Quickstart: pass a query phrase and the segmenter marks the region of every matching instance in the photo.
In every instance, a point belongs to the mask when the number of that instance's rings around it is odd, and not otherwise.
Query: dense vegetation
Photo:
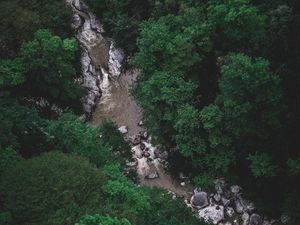
[[[100,128],[92,128],[79,117],[82,110],[80,99],[86,93],[77,81],[80,76],[79,56],[80,50],[70,28],[70,11],[63,0],[48,1],[40,0],[16,0],[10,1],[0,0],[1,15],[0,20],[0,119],[0,224],[7,225],[17,224],[40,225],[97,225],[101,224],[110,225],[152,224],[199,225],[204,223],[192,215],[191,211],[180,200],[173,200],[172,196],[161,190],[139,187],[131,179],[134,174],[126,177],[123,171],[126,160],[131,158],[130,147],[125,141],[115,125],[108,121],[104,122]]]
[[[142,74],[136,88],[135,95],[145,112],[145,123],[156,142],[176,151],[171,152],[171,172],[177,173],[182,170],[193,174],[195,183],[203,187],[210,187],[214,178],[220,176],[225,176],[227,180],[241,184],[252,199],[256,201],[259,207],[272,215],[276,215],[279,211],[288,213],[292,217],[291,224],[299,224],[299,174],[299,75],[299,2],[292,0],[264,1],[246,0],[166,1],[142,0],[137,5],[135,0],[113,1],[88,0],[91,6],[104,22],[105,29],[132,57],[131,64],[139,68]]]
[[[170,171],[176,175],[180,171],[191,174],[196,185],[209,188],[216,177],[223,176],[230,182],[236,182],[242,186],[249,198],[255,201],[259,208],[272,216],[278,217],[278,213],[286,213],[291,217],[290,224],[298,224],[300,219],[299,184],[300,177],[299,132],[299,3],[295,0],[258,1],[254,0],[102,0],[85,0],[100,18],[108,35],[131,56],[130,64],[142,70],[134,95],[144,109],[145,123],[155,142],[175,151],[170,151]],[[70,28],[71,13],[63,0],[0,0],[0,214],[0,224],[91,225],[105,224],[110,225],[151,224],[195,225],[204,223],[193,216],[183,203],[172,199],[165,191],[139,187],[121,171],[126,161],[130,156],[130,149],[112,123],[106,122],[99,128],[92,128],[77,116],[81,113],[80,98],[86,93],[77,81],[80,76],[79,56],[80,49]]]

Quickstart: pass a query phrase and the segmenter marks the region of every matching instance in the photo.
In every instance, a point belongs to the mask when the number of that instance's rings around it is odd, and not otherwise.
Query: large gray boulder
[[[204,208],[205,207],[209,205],[207,193],[203,192],[197,192],[192,196],[191,201],[192,205],[198,209]]]
[[[199,210],[199,216],[204,219],[204,220],[208,222],[212,222],[213,224],[217,224],[222,220],[224,219],[224,207],[222,206],[215,205],[211,205],[207,207]]]

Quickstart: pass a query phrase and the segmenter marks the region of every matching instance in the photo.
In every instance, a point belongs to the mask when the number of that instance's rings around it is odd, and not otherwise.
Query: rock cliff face
[[[76,37],[80,44],[82,49],[81,61],[82,69],[82,85],[87,89],[88,93],[83,99],[83,106],[87,117],[91,117],[92,114],[104,88],[107,88],[108,85],[100,85],[104,82],[108,82],[110,78],[114,78],[119,76],[121,72],[121,67],[124,56],[122,51],[114,47],[112,42],[104,38],[102,34],[104,31],[100,23],[84,2],[79,0],[67,0],[67,3],[71,8],[73,12],[73,22],[72,27],[76,30],[77,34]]]

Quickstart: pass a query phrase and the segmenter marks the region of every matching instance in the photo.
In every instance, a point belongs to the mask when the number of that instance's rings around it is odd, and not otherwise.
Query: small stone
[[[181,186],[185,186],[186,185],[185,182],[181,182],[180,184]]]
[[[135,167],[138,163],[138,162],[136,159],[135,161],[129,162],[126,163],[126,166],[131,167]]]
[[[262,221],[263,222],[261,217],[257,214],[252,214],[250,218],[250,222],[249,225],[262,225]]]
[[[189,178],[182,172],[180,172],[179,175],[179,179],[183,180]]]
[[[143,121],[141,121],[137,124],[140,126],[143,126]]]
[[[159,177],[159,174],[155,171],[155,172],[150,173],[144,177],[147,179],[155,179]]]
[[[271,223],[269,221],[265,220],[264,220],[262,225],[271,225]]]
[[[235,194],[235,195],[239,193],[241,189],[238,185],[234,185],[230,187],[230,191],[234,194]]]
[[[248,225],[249,223],[249,218],[250,218],[249,214],[245,212],[245,213],[242,214],[241,218],[243,222],[243,224],[241,225]]]
[[[282,215],[280,218],[281,223],[286,224],[287,224],[290,219],[291,218],[287,215]]]
[[[219,194],[215,194],[213,197],[216,202],[219,202],[221,199],[221,195]]]
[[[146,151],[145,150],[142,154],[143,156],[147,158],[148,157],[150,157],[150,153]]]
[[[145,144],[144,143],[140,143],[140,149],[143,150],[145,149]]]
[[[128,129],[127,126],[122,126],[118,128],[119,131],[123,134],[124,134],[128,133]]]
[[[229,207],[227,207],[226,210],[226,214],[228,217],[232,217],[233,216],[235,212],[233,208]]]
[[[82,21],[79,15],[77,14],[75,14],[72,19],[72,27],[75,29],[77,29],[81,27],[82,23]]]
[[[201,192],[201,188],[198,188],[198,187],[194,189],[193,192],[195,194]]]
[[[136,136],[132,136],[130,137],[130,141],[133,145],[137,145],[140,144],[141,140],[141,139],[140,135],[134,135]]]
[[[144,132],[142,136],[145,140],[146,139],[148,138],[148,133],[146,132]]]
[[[239,200],[235,201],[235,209],[237,213],[243,213],[244,212],[244,208]]]
[[[222,200],[222,204],[225,206],[228,206],[230,204],[230,200],[225,198],[220,199]]]
[[[207,194],[208,193],[202,192],[198,192],[196,193],[192,196],[191,201],[192,205],[193,205],[198,209],[204,208],[205,207],[209,205]]]

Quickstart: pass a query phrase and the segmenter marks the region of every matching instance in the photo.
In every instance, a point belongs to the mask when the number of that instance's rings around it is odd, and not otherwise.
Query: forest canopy
[[[300,53],[299,32],[299,0],[256,1],[258,0],[85,0],[87,4],[100,20],[105,31],[104,36],[112,39],[117,46],[123,49],[128,57],[126,67],[138,68],[140,74],[132,94],[144,111],[144,124],[154,143],[169,151],[168,169],[175,177],[181,172],[191,175],[192,185],[210,190],[216,178],[223,177],[230,183],[237,183],[242,186],[247,197],[255,202],[259,211],[271,218],[284,214],[289,217],[288,225],[300,224],[299,90]],[[0,0],[0,211],[0,224],[83,225],[153,225],[194,225],[206,224],[194,216],[184,203],[162,190],[138,186],[130,175],[124,173],[123,168],[132,153],[130,147],[113,123],[108,120],[95,129],[80,117],[83,112],[82,99],[88,91],[80,85],[81,72],[80,56],[83,51],[71,26],[73,13],[64,0]]]

